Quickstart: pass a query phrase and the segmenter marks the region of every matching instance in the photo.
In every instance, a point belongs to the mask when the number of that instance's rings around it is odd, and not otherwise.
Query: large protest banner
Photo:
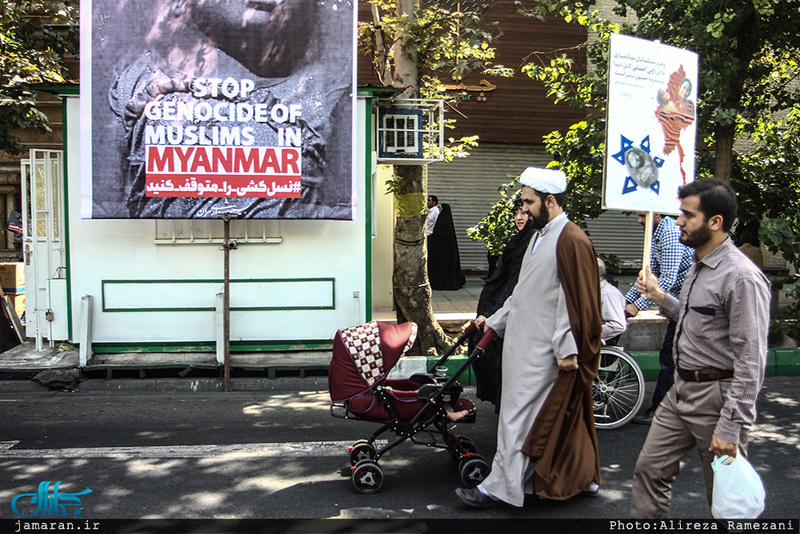
[[[603,190],[603,208],[630,211],[649,211],[668,214],[679,214],[678,187],[694,181],[696,125],[696,97],[698,74],[698,57],[696,53],[655,42],[614,33],[611,37],[609,57],[608,111]]]
[[[90,218],[213,218],[225,212],[248,218],[293,219],[353,219],[355,202],[354,142],[355,20],[353,1],[279,0],[82,0],[81,5],[81,217]]]

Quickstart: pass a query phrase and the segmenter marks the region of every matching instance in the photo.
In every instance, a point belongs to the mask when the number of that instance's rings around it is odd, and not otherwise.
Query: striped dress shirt
[[[651,270],[658,278],[659,287],[665,292],[678,298],[685,276],[693,261],[693,249],[680,243],[680,231],[673,218],[664,216],[653,235],[650,257]],[[638,294],[635,284],[625,296],[626,301],[635,304],[639,310],[646,310],[656,303]]]
[[[732,443],[739,443],[739,433],[742,425],[751,425],[756,419],[756,398],[763,382],[767,353],[767,339],[770,315],[770,284],[759,268],[735,247],[729,237],[704,258],[694,263],[687,274],[679,300],[668,294],[660,308],[662,313],[677,323],[673,354],[677,368],[684,370],[720,369],[733,371],[734,375],[714,433],[721,438]]]

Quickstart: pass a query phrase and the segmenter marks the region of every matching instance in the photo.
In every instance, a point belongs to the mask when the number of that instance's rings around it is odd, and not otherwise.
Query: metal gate
[[[64,223],[64,201],[63,158],[62,151],[31,149],[29,159],[21,161],[22,189],[22,204],[24,233],[23,242],[25,261],[26,299],[26,336],[35,339],[37,351],[43,349],[44,339],[48,339],[50,348],[55,346],[55,341],[68,339],[68,325]]]

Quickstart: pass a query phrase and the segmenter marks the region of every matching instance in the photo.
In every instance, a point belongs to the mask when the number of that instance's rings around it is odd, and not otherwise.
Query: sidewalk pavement
[[[138,371],[140,378],[155,376],[159,369],[170,368],[172,373],[183,377],[195,370],[203,370],[207,376],[219,369],[215,353],[181,353],[177,364],[175,354],[143,353],[97,355],[90,361],[93,374],[105,373],[107,379],[128,376]],[[0,381],[16,378],[29,378],[35,373],[47,370],[76,370],[79,366],[79,351],[67,344],[36,352],[33,342],[29,342],[0,354]],[[658,355],[666,329],[667,320],[655,310],[645,310],[628,322],[628,329],[622,336],[620,343],[637,361],[642,369],[646,380],[655,380],[659,370]],[[324,372],[330,360],[330,351],[306,351],[287,353],[231,353],[231,368],[264,374],[269,378],[275,378],[278,372],[295,372],[302,376],[307,372]],[[454,291],[432,291],[432,306],[436,319],[450,335],[455,335],[466,322],[474,318],[483,284],[479,274],[468,275],[464,287]],[[792,339],[786,338],[782,344],[769,346],[767,376],[783,376],[800,375],[800,350]],[[373,314],[373,320],[396,321],[395,311],[389,309],[376,309]],[[620,291],[626,292],[636,279],[632,276],[617,276]],[[48,379],[56,382],[65,380],[60,376]]]
[[[465,322],[475,317],[478,302],[483,286],[480,275],[467,275],[465,284],[461,289],[448,291],[432,290],[431,298],[434,315],[439,322]],[[397,318],[395,313],[391,308],[376,308],[373,313],[373,319],[393,321]]]

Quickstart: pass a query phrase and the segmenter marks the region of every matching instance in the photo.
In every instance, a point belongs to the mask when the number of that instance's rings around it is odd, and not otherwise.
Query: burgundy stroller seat
[[[402,421],[408,421],[420,410],[425,401],[416,399],[420,383],[402,379],[387,379],[386,376],[413,344],[417,333],[417,324],[409,322],[398,325],[393,323],[372,321],[366,324],[338,331],[334,339],[333,354],[328,376],[332,402],[346,402],[351,412],[360,418],[376,421],[385,421],[391,419],[389,412],[379,401],[372,386],[381,381],[385,388],[391,388],[388,392],[398,416]]]
[[[475,406],[469,399],[459,397],[463,389],[456,380],[468,367],[472,360],[464,363],[452,376],[438,379],[429,373],[416,374],[407,379],[390,379],[386,377],[413,345],[417,334],[417,324],[410,322],[401,324],[373,321],[365,324],[337,331],[333,345],[333,353],[328,375],[332,415],[339,418],[371,421],[383,424],[368,440],[358,440],[349,450],[353,484],[360,493],[373,493],[381,487],[383,475],[378,463],[382,455],[407,439],[424,445],[448,449],[451,457],[460,467],[462,480],[470,486],[478,485],[488,473],[489,465],[476,451],[474,446],[468,438],[452,434],[449,430],[458,423],[470,423],[475,421]],[[465,332],[433,367],[442,366],[468,336]],[[383,447],[377,447],[376,438],[388,430],[398,436]],[[467,415],[456,421],[448,420],[448,413],[466,411]],[[414,438],[423,430],[428,437],[427,441],[418,441]],[[436,440],[436,434],[441,434],[442,446]]]

